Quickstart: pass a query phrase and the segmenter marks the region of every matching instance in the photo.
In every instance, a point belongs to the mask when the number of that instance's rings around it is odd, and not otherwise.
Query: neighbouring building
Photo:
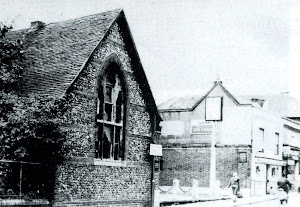
[[[283,136],[282,140],[283,150],[283,160],[285,161],[285,165],[282,169],[282,177],[286,177],[293,184],[292,189],[298,189],[300,185],[300,172],[299,167],[300,145],[300,121],[300,105],[298,101],[294,98],[290,96],[288,92],[283,92],[285,93],[278,94],[259,96],[243,96],[237,97],[244,103],[249,103],[249,100],[254,98],[262,100],[265,102],[263,106],[264,110],[279,114],[282,118],[282,124],[283,129],[282,130]]]
[[[37,21],[32,23],[31,29],[9,32],[6,37],[10,38],[21,39],[26,45],[24,52],[26,65],[24,69],[22,91],[24,95],[37,94],[59,97],[64,96],[70,104],[71,108],[66,114],[68,121],[63,127],[67,134],[67,138],[64,144],[65,154],[65,161],[57,168],[53,206],[151,206],[152,170],[152,165],[149,153],[149,144],[153,143],[152,134],[157,129],[160,119],[152,94],[128,25],[123,10],[116,10],[56,23],[47,24]]]
[[[290,120],[292,119],[282,118],[284,119],[283,140],[283,158],[286,162],[286,166],[283,168],[282,175],[283,177],[287,177],[288,179],[293,185],[292,187],[297,190],[300,186],[300,165],[299,161],[300,153],[300,123],[296,121]]]
[[[207,93],[201,96],[173,98],[159,105],[159,111],[163,120],[160,141],[163,146],[163,153],[162,170],[160,174],[160,186],[170,186],[174,178],[179,179],[181,185],[190,187],[193,179],[199,180],[199,187],[209,187],[210,178],[211,140],[214,133],[216,144],[216,183],[222,187],[226,187],[232,173],[236,171],[241,178],[241,186],[245,191],[252,195],[259,195],[268,193],[269,189],[277,184],[277,180],[281,177],[282,167],[286,164],[282,159],[283,120],[280,115],[263,109],[264,101],[256,98],[247,103],[242,103],[229,92],[223,85],[221,81],[216,81],[213,86]]]

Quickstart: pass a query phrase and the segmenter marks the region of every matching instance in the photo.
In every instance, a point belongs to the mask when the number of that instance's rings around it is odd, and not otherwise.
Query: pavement
[[[248,206],[253,207],[277,207],[281,206],[277,196],[275,195],[263,195],[261,196],[255,196],[243,198],[238,199],[237,202],[233,202],[233,200],[231,199],[224,200],[220,200],[201,202],[190,203],[175,205],[177,204],[173,204],[172,206],[181,207],[179,206],[186,207],[216,207],[220,206],[225,207],[244,207]],[[295,200],[295,198],[299,199],[300,195],[296,192],[290,192],[289,195],[289,200]],[[282,204],[283,205],[292,206],[294,207],[294,205]]]

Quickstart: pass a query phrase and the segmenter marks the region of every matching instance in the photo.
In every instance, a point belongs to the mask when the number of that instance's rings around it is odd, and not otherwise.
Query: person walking
[[[234,172],[232,177],[230,179],[228,184],[228,188],[232,187],[230,188],[232,188],[233,196],[233,202],[236,202],[237,200],[237,196],[240,189],[240,179],[237,175],[237,172]]]
[[[292,184],[290,183],[288,179],[284,178],[281,179],[277,182],[278,188],[282,188],[288,195],[290,189],[291,189]]]
[[[292,185],[287,178],[282,178],[277,182],[278,188],[278,196],[280,200],[281,204],[285,201],[287,204],[288,200],[289,196],[288,197],[289,189],[290,191]]]

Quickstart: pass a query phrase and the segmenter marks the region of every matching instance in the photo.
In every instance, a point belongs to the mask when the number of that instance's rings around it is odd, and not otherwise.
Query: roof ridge
[[[64,23],[72,22],[78,20],[80,20],[86,18],[95,16],[106,13],[117,12],[117,10],[119,14],[123,9],[121,8],[117,8],[119,9],[108,10],[110,11],[105,11],[97,13],[87,15],[74,18],[64,20],[60,21],[52,22],[45,24],[45,27],[51,25],[59,24]]]
[[[52,25],[56,25],[58,24],[71,22],[82,19],[82,18],[86,18],[99,15],[101,14],[115,12],[121,13],[122,10],[123,12],[123,8],[117,8],[119,9],[114,9],[110,10],[97,13],[92,14],[79,17],[68,19],[60,21],[51,22],[49,23],[45,23],[44,27],[50,26]],[[8,31],[8,35],[10,33],[21,32],[25,32],[30,28],[20,28],[22,29],[18,29],[16,30],[12,29],[11,31]]]

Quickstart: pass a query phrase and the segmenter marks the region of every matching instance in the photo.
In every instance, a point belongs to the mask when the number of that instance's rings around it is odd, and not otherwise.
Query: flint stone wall
[[[151,202],[151,166],[148,155],[148,148],[151,138],[151,126],[150,115],[148,111],[139,85],[134,74],[130,58],[124,46],[125,45],[118,25],[116,21],[112,27],[107,37],[103,40],[101,45],[87,65],[74,83],[67,97],[71,107],[70,111],[65,116],[65,125],[61,127],[67,132],[67,139],[63,147],[66,157],[70,160],[59,166],[57,172],[57,180],[55,194],[55,202],[54,206],[150,206]],[[97,137],[97,128],[95,123],[96,117],[96,99],[97,95],[96,90],[100,71],[105,61],[112,54],[116,54],[121,62],[127,88],[128,92],[127,96],[128,100],[126,115],[125,158],[124,161],[107,161],[95,160],[95,151],[94,144]]]

